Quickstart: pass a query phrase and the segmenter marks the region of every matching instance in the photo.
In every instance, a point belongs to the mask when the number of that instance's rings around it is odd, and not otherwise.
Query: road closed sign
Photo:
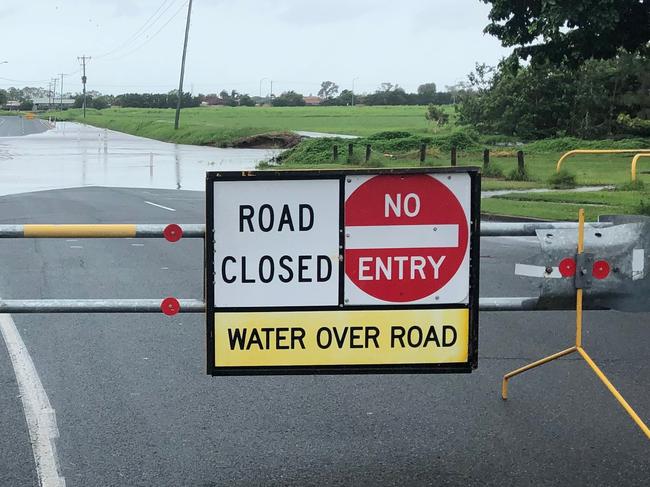
[[[206,199],[206,278],[208,374],[216,375],[394,372],[470,372],[477,364],[478,308],[478,226],[480,195],[478,170],[471,168],[429,169],[425,170],[333,171],[216,172],[207,174]]]

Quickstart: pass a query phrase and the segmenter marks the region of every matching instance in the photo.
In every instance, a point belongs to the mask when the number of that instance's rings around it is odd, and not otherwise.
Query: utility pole
[[[61,80],[60,91],[60,107],[61,113],[63,110],[63,85],[64,77],[65,73],[60,73]]]
[[[52,92],[52,98],[51,102],[52,106],[55,106],[56,100],[56,88],[58,80],[57,78],[52,78],[53,91]]]
[[[82,65],[82,78],[81,78],[83,86],[83,117],[85,120],[86,114],[86,83],[87,79],[86,74],[86,62],[90,60],[92,57],[84,55],[78,58]]]
[[[186,54],[187,48],[191,14],[192,0],[189,0],[184,41],[181,66],[177,106],[176,110],[174,128],[177,129],[179,128],[179,123],[181,106],[183,91],[183,82],[185,66]]]
[[[352,95],[351,106],[354,106],[354,91],[355,81],[359,79],[360,78],[356,77],[352,79]]]

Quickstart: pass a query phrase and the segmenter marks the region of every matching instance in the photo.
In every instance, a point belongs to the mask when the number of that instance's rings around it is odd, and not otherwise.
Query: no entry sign
[[[469,233],[471,201],[469,174],[454,174],[439,176],[425,174],[403,175],[351,176],[346,179],[345,225],[346,240],[345,251],[346,294],[347,304],[404,303],[445,303],[466,301],[469,290]]]
[[[428,170],[208,173],[206,191],[206,277],[208,373],[215,375],[311,373],[412,372],[468,372],[477,366],[478,306],[478,225],[480,194],[478,170],[471,168],[426,169]]]

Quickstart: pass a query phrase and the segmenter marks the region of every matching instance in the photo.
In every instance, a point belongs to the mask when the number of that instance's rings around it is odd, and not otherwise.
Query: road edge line
[[[34,457],[37,476],[42,487],[65,487],[65,478],[59,475],[59,464],[56,450],[55,441],[59,436],[55,411],[52,407],[48,397],[29,353],[11,315],[7,314],[0,314],[0,330],[12,364],[20,393]]]

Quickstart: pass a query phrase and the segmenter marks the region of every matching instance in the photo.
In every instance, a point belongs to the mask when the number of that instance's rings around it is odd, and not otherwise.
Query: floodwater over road
[[[253,170],[258,162],[269,159],[280,152],[274,149],[227,149],[167,143],[70,122],[58,122],[53,129],[22,136],[20,130],[21,126],[29,132],[40,128],[44,122],[37,120],[28,121],[13,117],[0,117],[0,121],[5,128],[12,126],[17,128],[9,136],[0,134],[0,195],[14,194],[42,190],[89,186],[199,190],[205,190],[205,172],[219,170]]]

